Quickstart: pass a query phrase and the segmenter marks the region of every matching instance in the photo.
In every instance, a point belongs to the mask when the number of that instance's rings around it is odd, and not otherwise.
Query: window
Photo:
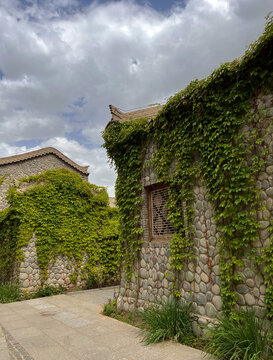
[[[148,204],[149,222],[150,238],[153,240],[159,240],[170,239],[173,233],[174,233],[174,229],[171,223],[167,218],[168,212],[167,208],[168,194],[168,186],[164,185],[159,186],[148,189]]]

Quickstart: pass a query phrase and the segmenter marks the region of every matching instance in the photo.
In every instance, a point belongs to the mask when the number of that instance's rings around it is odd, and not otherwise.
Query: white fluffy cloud
[[[183,8],[177,4],[167,13],[160,13],[150,7],[138,5],[135,1],[118,1],[102,4],[95,2],[84,8],[79,6],[78,0],[48,0],[43,6],[40,1],[33,0],[23,7],[19,0],[0,0],[0,71],[4,74],[0,83],[0,157],[32,149],[31,140],[39,141],[39,146],[55,146],[79,163],[90,164],[91,182],[113,187],[114,172],[109,168],[104,150],[99,147],[102,142],[100,133],[110,119],[108,108],[110,103],[126,110],[158,101],[163,102],[172,94],[184,88],[192,79],[205,77],[222,63],[242,55],[247,45],[255,40],[262,33],[265,22],[264,18],[273,8],[271,0],[188,0]]]

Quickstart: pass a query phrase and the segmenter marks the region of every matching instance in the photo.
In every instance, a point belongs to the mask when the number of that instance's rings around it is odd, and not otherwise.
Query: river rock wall
[[[47,278],[43,283],[42,278],[41,270],[39,267],[36,246],[36,236],[34,235],[30,240],[27,246],[22,247],[23,255],[23,259],[16,272],[15,277],[18,278],[18,283],[21,290],[26,293],[33,293],[37,291],[42,284],[58,287],[60,286],[67,290],[71,290],[75,288],[80,289],[84,289],[86,286],[86,280],[84,276],[80,276],[84,273],[85,264],[87,263],[87,257],[85,256],[81,264],[78,274],[75,273],[76,267],[75,261],[66,257],[67,256],[60,255],[49,264],[47,274],[48,274]]]
[[[193,188],[194,198],[193,204],[195,215],[193,226],[194,230],[194,252],[197,258],[193,261],[185,264],[183,270],[175,274],[171,271],[170,262],[170,240],[158,241],[151,239],[151,230],[149,224],[149,188],[157,183],[156,175],[151,162],[156,146],[151,142],[147,148],[144,160],[144,165],[141,181],[143,188],[142,194],[143,204],[141,215],[141,225],[143,229],[143,244],[135,267],[139,277],[133,277],[129,283],[122,279],[119,294],[117,294],[117,305],[119,309],[129,310],[146,307],[153,303],[167,300],[171,295],[174,281],[176,281],[175,288],[179,290],[184,300],[192,302],[195,315],[195,331],[200,333],[200,325],[206,325],[213,321],[222,308],[219,257],[217,243],[220,233],[213,218],[214,214],[213,205],[208,200],[206,186],[199,180]],[[268,244],[270,237],[269,225],[272,218],[273,200],[273,94],[268,95],[259,95],[253,102],[253,110],[257,115],[241,129],[246,133],[246,137],[255,126],[263,139],[258,151],[264,156],[265,165],[262,171],[258,174],[256,184],[263,207],[256,215],[260,223],[259,238],[253,246],[259,250]],[[257,313],[263,313],[265,306],[264,302],[265,290],[263,275],[263,269],[257,269],[252,261],[247,258],[247,248],[244,263],[244,267],[235,269],[242,277],[242,281],[235,286],[238,298],[237,309],[249,307],[255,307]],[[170,177],[175,166],[175,161],[170,169]]]

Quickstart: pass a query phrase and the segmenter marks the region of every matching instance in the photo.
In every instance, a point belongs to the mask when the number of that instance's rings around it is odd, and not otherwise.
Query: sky
[[[80,165],[89,165],[89,182],[106,187],[110,196],[114,196],[115,170],[110,167],[105,151],[101,146],[103,142],[101,133],[110,119],[109,104],[113,104],[122,110],[127,111],[154,103],[165,103],[170,96],[183,89],[193,80],[208,76],[213,70],[225,62],[242,56],[247,47],[262,34],[265,24],[265,18],[273,9],[272,0],[185,0],[181,1],[155,0],[100,1],[84,0],[0,0],[0,158],[49,146],[55,147]]]

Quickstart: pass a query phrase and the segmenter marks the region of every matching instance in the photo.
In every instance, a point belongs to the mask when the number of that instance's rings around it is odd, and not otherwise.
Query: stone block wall
[[[79,273],[77,277],[76,283],[71,281],[71,276],[75,275],[75,262],[60,254],[56,259],[56,260],[50,263],[48,270],[48,277],[44,284],[56,287],[61,286],[67,290],[75,288],[84,289],[86,286],[86,280],[81,278],[81,275],[84,271],[84,267],[87,262],[87,256],[83,259]],[[27,246],[22,248],[24,259],[21,263],[15,275],[18,279],[19,288],[24,292],[33,293],[41,286],[41,271],[39,267],[35,242],[36,242],[36,236],[34,235],[30,240]]]
[[[146,307],[155,302],[167,300],[171,294],[172,283],[176,281],[175,288],[181,291],[182,298],[193,303],[193,308],[196,315],[195,332],[201,332],[197,325],[206,325],[213,321],[222,308],[219,257],[217,243],[220,233],[213,218],[214,214],[213,205],[208,201],[206,188],[204,183],[197,181],[193,190],[195,199],[193,204],[195,213],[195,218],[193,223],[194,233],[194,251],[196,256],[195,260],[184,265],[183,270],[175,274],[170,269],[170,241],[157,241],[151,240],[149,232],[148,199],[148,187],[157,183],[156,175],[150,161],[155,150],[155,144],[149,143],[145,155],[143,173],[141,177],[143,205],[141,213],[141,225],[143,229],[143,244],[136,267],[138,274],[137,278],[133,277],[129,284],[122,280],[119,294],[117,296],[117,305],[119,309],[129,310]],[[253,102],[253,112],[257,110],[256,122],[244,126],[242,130],[247,134],[254,126],[265,139],[258,150],[261,154],[265,148],[269,151],[265,156],[265,168],[258,176],[256,185],[260,192],[260,198],[264,207],[257,214],[260,225],[259,238],[254,247],[261,248],[269,242],[269,225],[272,218],[273,200],[273,94],[260,95]],[[263,312],[264,306],[265,287],[262,274],[262,269],[256,269],[252,261],[244,257],[244,267],[235,270],[242,276],[242,281],[236,287],[238,298],[237,309],[244,308],[248,306],[254,306],[258,312]],[[175,167],[175,162],[171,165],[170,177]]]
[[[0,180],[4,175],[5,177],[2,183],[0,183],[0,211],[7,207],[6,197],[6,193],[10,185],[14,183],[16,180],[33,175],[37,175],[49,170],[64,168],[77,173],[81,175],[84,180],[88,181],[88,176],[78,171],[67,163],[62,160],[54,154],[46,154],[46,155],[8,164],[0,165]]]
[[[205,187],[200,183],[194,187],[195,202],[194,200],[195,218],[193,226],[195,231],[194,244],[195,260],[185,264],[183,269],[175,274],[172,272],[170,264],[170,243],[149,241],[149,229],[146,217],[147,209],[147,199],[144,203],[142,214],[142,223],[147,225],[144,229],[144,242],[140,254],[138,264],[138,278],[132,278],[131,282],[128,284],[123,280],[121,284],[120,292],[117,303],[119,309],[130,310],[134,308],[144,308],[153,303],[167,300],[171,294],[174,281],[176,281],[175,288],[179,290],[183,299],[192,303],[194,311],[198,319],[199,325],[205,325],[212,321],[220,310],[221,311],[222,302],[221,297],[219,270],[219,259],[218,250],[216,244],[220,234],[213,219],[213,209],[211,204],[207,200]],[[143,194],[145,199],[145,190]]]

